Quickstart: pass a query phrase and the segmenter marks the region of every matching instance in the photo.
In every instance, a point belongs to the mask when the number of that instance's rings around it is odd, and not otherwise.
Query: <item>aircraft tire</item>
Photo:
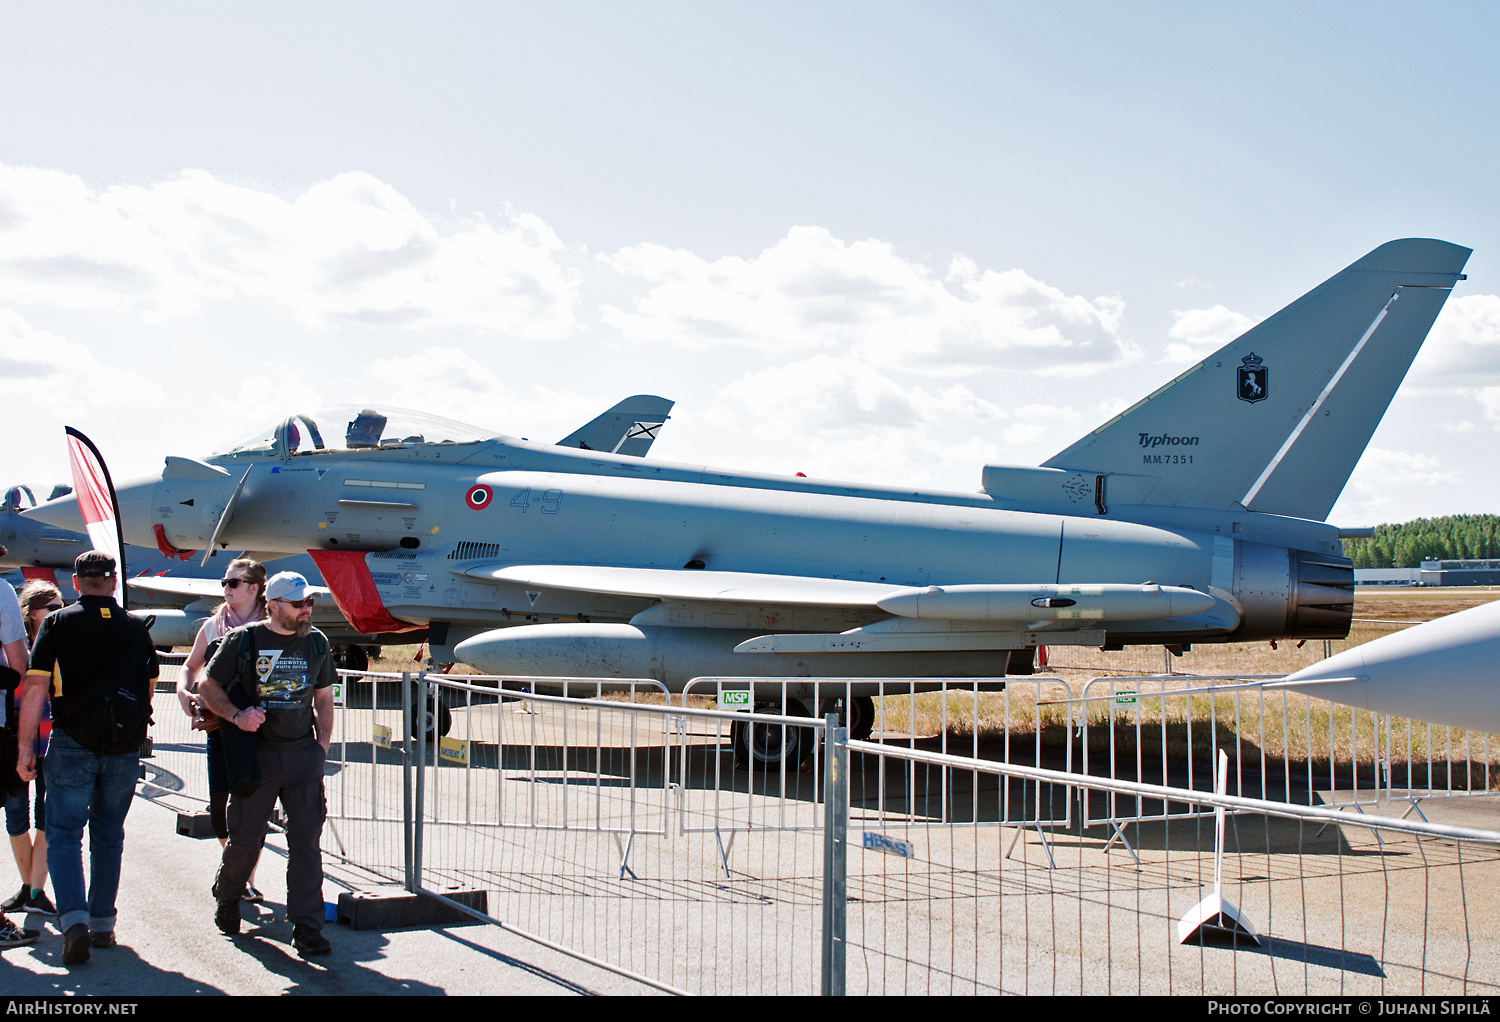
[[[411,714],[412,726],[412,737],[416,738],[425,728],[428,743],[432,746],[440,737],[448,735],[452,725],[452,714],[448,707],[435,698],[430,698],[425,713],[420,705],[420,700],[414,701]]]
[[[875,711],[873,698],[869,696],[855,696],[850,700],[851,714],[845,714],[843,706],[843,698],[824,700],[820,707],[820,713],[825,715],[830,712],[837,713],[840,724],[848,728],[850,740],[866,741],[873,732],[875,720]]]
[[[368,671],[369,659],[365,647],[354,644],[348,644],[335,647],[335,666],[341,669],[360,671]]]
[[[814,729],[780,725],[748,724],[736,721],[731,728],[731,739],[736,766],[755,771],[779,771],[784,761],[789,769],[796,770],[803,761],[812,755],[816,738]],[[798,700],[788,700],[785,716],[809,717],[808,709]],[[782,715],[781,705],[773,703],[756,703],[755,712]]]

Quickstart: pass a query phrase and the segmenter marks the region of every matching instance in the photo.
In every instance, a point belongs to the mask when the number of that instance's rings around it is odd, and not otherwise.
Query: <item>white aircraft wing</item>
[[[908,587],[851,580],[725,571],[569,565],[489,565],[472,566],[462,571],[466,577],[557,589],[670,600],[812,606],[875,608],[878,600],[907,591]]]
[[[221,580],[213,578],[184,578],[157,576],[127,578],[127,584],[133,589],[154,593],[201,598],[222,596],[223,592]]]

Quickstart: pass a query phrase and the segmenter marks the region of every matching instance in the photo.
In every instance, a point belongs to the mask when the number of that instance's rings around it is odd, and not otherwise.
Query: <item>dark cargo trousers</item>
[[[217,901],[238,901],[259,856],[273,808],[279,797],[287,819],[288,866],[287,871],[287,918],[291,923],[321,930],[324,920],[320,841],[326,810],[323,780],[325,753],[316,742],[302,748],[280,751],[258,748],[261,785],[249,796],[231,795],[227,809],[229,837],[212,892]]]

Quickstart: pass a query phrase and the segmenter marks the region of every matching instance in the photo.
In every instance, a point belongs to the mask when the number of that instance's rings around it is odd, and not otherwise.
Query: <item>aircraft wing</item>
[[[1216,606],[1216,597],[1190,589],[1148,583],[1143,585],[1105,584],[1090,585],[1043,583],[915,587],[842,579],[726,571],[575,565],[473,565],[461,571],[465,576],[538,587],[673,601],[870,609],[903,618],[959,622],[1079,622],[1143,620],[1180,617],[1206,612]]]
[[[200,598],[222,597],[223,589],[220,579],[215,578],[185,578],[162,576],[147,576],[126,579],[127,584],[133,589],[149,593]]]
[[[875,610],[878,600],[906,591],[908,587],[851,580],[725,571],[570,565],[487,565],[471,566],[461,572],[468,577],[533,586],[612,595],[637,596],[664,600],[766,604],[797,606],[863,607]]]

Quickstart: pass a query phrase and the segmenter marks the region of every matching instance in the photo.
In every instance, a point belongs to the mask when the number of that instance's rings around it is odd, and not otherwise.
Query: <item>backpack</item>
[[[20,686],[21,676],[7,665],[0,662],[0,688],[4,688],[5,721],[0,733],[0,785],[7,792],[21,783],[16,772],[18,742],[17,737],[20,700],[14,697]]]
[[[149,632],[145,627],[137,627],[131,647],[106,673],[80,695],[68,697],[65,715],[54,722],[81,746],[98,755],[118,755],[138,751],[144,742],[153,719],[151,713],[152,683],[148,668],[155,651]]]

